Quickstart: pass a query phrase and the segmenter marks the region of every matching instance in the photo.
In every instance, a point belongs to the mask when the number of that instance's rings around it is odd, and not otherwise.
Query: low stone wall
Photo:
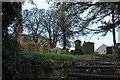
[[[68,75],[67,75],[70,71],[74,71],[74,70],[73,66],[77,63],[73,61],[63,60],[65,61],[53,61],[54,65],[54,69],[51,73],[45,74],[43,73],[41,77],[42,78],[67,78]]]
[[[95,65],[100,64],[111,64],[111,61],[110,63],[108,62],[100,62],[90,61],[86,61],[72,60],[64,60],[62,61],[52,61],[54,64],[54,68],[52,72],[50,73],[45,74],[44,72],[41,77],[42,78],[58,78],[63,79],[61,78],[67,79],[68,77],[68,73],[71,72],[76,71],[76,69],[72,67],[74,67],[74,65],[88,65],[92,64],[90,65],[97,64]]]
[[[32,43],[26,43],[28,44],[21,43],[21,51],[28,52],[33,52],[44,53],[48,53],[50,48],[51,47],[45,44],[37,43],[38,44]],[[23,44],[24,44],[24,45],[23,46]]]

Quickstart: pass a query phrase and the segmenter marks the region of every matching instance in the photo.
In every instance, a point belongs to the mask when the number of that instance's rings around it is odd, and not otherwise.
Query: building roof
[[[108,47],[106,46],[108,45],[102,44],[100,47],[95,50],[95,51],[99,49],[104,46]]]

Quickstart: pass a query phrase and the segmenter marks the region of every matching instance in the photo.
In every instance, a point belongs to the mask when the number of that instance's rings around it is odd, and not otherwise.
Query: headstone
[[[81,45],[81,41],[80,40],[76,40],[75,43],[75,49],[74,54],[78,54],[77,55],[81,54],[82,55]]]
[[[112,46],[111,48],[110,46],[106,48],[107,52],[107,54],[112,54],[113,53]]]
[[[117,48],[118,50],[117,52],[120,56],[120,43],[117,43]]]
[[[81,49],[81,41],[80,40],[76,40],[75,43],[75,50],[77,50]]]
[[[95,53],[94,52],[94,43],[92,42],[84,42],[83,47],[82,45],[82,50],[83,54]]]

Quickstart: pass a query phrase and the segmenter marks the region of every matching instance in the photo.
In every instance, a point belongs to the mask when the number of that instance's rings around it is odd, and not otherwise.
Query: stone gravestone
[[[75,50],[79,50],[81,47],[81,41],[79,40],[74,41],[75,43]]]
[[[75,53],[74,54],[80,55],[81,54],[82,55],[83,54],[81,48],[81,41],[79,40],[74,41],[75,43]]]
[[[85,42],[85,40],[82,46],[82,50],[83,54],[87,54],[94,53],[94,42]]]
[[[109,46],[105,49],[107,50],[107,54],[112,54],[113,52],[112,46]]]

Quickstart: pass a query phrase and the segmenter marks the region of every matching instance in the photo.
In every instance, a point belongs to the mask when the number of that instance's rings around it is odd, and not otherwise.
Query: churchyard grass
[[[24,52],[22,53],[34,55],[38,55],[48,59],[57,60],[65,60],[78,59],[80,58],[94,56],[95,54],[94,53],[90,54],[80,55],[76,55],[66,54],[62,54],[48,53],[40,53],[28,52]]]

